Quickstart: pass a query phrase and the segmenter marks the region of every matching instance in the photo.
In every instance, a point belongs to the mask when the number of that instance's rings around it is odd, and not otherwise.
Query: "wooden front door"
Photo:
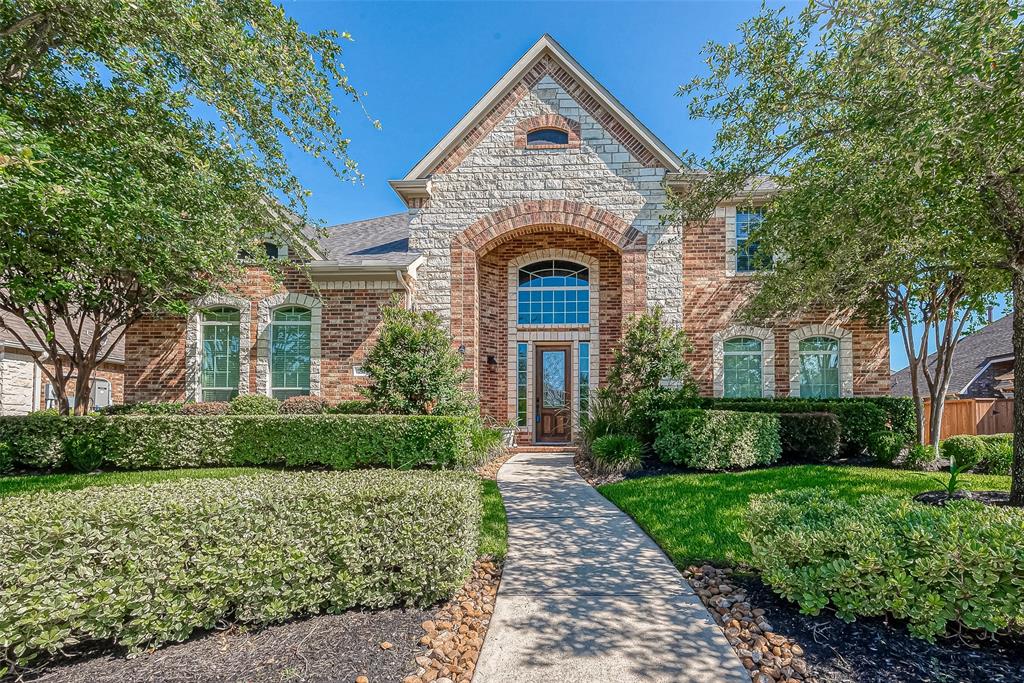
[[[571,440],[571,385],[570,381],[571,353],[571,346],[538,346],[536,350],[535,367],[536,382],[535,391],[535,411],[536,441],[541,442],[567,442]]]

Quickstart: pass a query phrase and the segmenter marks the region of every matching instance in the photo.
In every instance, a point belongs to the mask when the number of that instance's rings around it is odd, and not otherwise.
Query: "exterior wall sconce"
[[[466,348],[465,344],[460,344],[460,345],[457,350],[457,351],[460,355],[465,356],[467,351]]]

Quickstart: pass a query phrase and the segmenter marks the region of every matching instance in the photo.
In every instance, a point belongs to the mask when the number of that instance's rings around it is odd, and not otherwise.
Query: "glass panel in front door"
[[[542,351],[543,378],[542,395],[544,408],[566,408],[567,396],[565,381],[566,377],[566,353],[563,349],[555,351]]]

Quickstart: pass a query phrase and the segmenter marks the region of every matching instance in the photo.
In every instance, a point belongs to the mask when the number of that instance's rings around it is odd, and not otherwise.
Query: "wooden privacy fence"
[[[1013,431],[1013,399],[955,399],[945,401],[941,429],[941,439],[956,435],[975,435],[1009,433]],[[930,400],[925,400],[925,415],[930,416]],[[926,433],[926,444],[931,442]],[[926,431],[927,432],[928,417],[926,417]]]

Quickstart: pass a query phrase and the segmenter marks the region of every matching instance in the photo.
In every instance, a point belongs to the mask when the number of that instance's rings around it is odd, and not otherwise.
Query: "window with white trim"
[[[763,346],[761,340],[750,337],[736,337],[723,341],[723,374],[724,380],[723,397],[734,398],[761,397],[763,392]]]
[[[818,336],[804,339],[799,342],[800,380],[800,397],[805,398],[836,398],[840,397],[839,340],[831,337]]]
[[[311,311],[307,308],[295,306],[285,306],[273,311],[270,340],[270,395],[281,400],[294,396],[310,395],[311,341]]]
[[[240,344],[240,312],[237,308],[227,307],[218,307],[205,310],[201,313],[201,389],[199,401],[228,401],[239,394]]]
[[[519,325],[585,325],[590,323],[590,276],[588,267],[573,262],[560,260],[543,260],[520,268],[517,301],[517,320]]]
[[[764,217],[764,211],[761,207],[743,210],[737,209],[736,214],[736,273],[752,273],[761,264],[757,255],[759,245],[756,240],[751,239],[751,235],[760,225]]]

